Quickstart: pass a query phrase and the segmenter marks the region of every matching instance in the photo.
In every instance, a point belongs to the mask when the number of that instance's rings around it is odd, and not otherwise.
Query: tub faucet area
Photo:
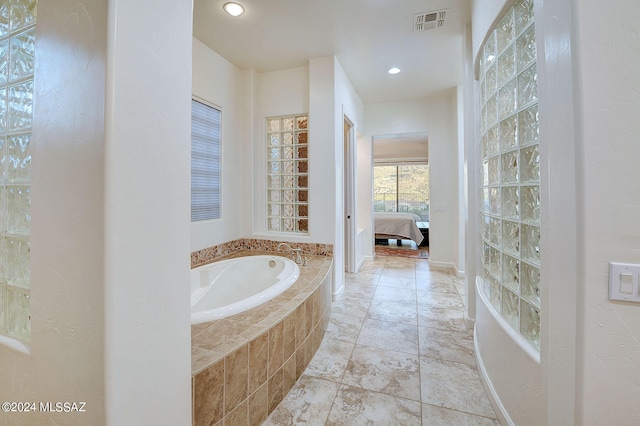
[[[306,257],[304,260],[301,254],[302,253],[302,249],[298,248],[293,248],[288,244],[283,242],[278,245],[277,250],[280,251],[284,247],[292,255],[292,259],[298,264],[306,264]]]

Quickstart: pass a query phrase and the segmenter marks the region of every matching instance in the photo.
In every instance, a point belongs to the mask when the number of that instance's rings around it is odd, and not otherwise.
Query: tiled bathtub
[[[192,385],[193,421],[195,425],[221,425],[225,424],[242,425],[260,425],[288,392],[307,366],[320,344],[329,321],[331,302],[331,279],[332,257],[314,255],[305,266],[300,265],[300,277],[292,287],[271,301],[245,312],[227,318],[192,326]],[[266,252],[248,251],[235,252],[232,256],[258,255]]]

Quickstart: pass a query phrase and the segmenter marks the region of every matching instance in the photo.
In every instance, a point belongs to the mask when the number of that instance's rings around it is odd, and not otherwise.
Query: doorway
[[[428,257],[430,201],[429,172],[429,141],[427,132],[401,134],[383,135],[373,136],[373,203],[376,252],[385,252],[392,248],[410,249],[417,251],[419,256]],[[403,239],[388,237],[391,235],[402,235]],[[392,232],[396,226],[399,234]],[[407,224],[409,220],[415,221],[412,225]]]
[[[343,141],[344,157],[344,211],[345,215],[344,220],[345,271],[348,273],[356,273],[356,234],[355,201],[355,158],[354,127],[352,122],[344,115]]]

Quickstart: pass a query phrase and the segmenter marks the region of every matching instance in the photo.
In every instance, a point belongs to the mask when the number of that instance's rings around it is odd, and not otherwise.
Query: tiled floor
[[[475,363],[472,331],[466,328],[463,321],[463,284],[444,271],[430,270],[427,260],[392,257],[377,257],[375,261],[366,263],[358,274],[347,274],[345,294],[333,304],[330,324],[320,348],[301,378],[264,424],[269,425],[490,425],[499,425],[480,381]]]

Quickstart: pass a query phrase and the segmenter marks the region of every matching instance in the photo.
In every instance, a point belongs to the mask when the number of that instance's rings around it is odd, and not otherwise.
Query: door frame
[[[344,160],[344,226],[345,268],[346,273],[356,273],[356,234],[357,230],[356,221],[356,206],[355,197],[356,193],[355,182],[356,165],[355,160],[355,128],[353,123],[343,112],[343,138]]]

